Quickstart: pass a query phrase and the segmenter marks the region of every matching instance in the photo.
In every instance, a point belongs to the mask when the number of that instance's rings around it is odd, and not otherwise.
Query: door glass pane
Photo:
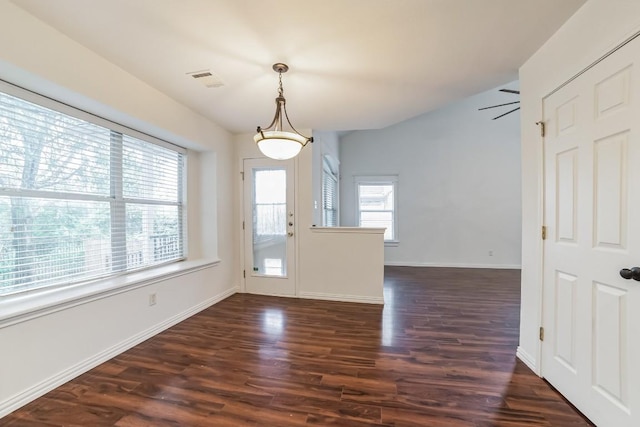
[[[285,277],[287,272],[286,258],[287,244],[286,169],[253,169],[253,176],[253,265],[253,274]]]

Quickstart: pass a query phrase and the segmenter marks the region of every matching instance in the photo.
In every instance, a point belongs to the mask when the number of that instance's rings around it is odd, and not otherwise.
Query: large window
[[[359,227],[385,227],[384,240],[390,242],[397,241],[397,177],[391,176],[385,177],[356,177],[356,187],[358,207],[357,218]]]
[[[184,150],[139,134],[109,122],[12,88],[1,86],[0,99],[0,295],[45,287],[76,283],[146,267],[183,258],[183,194]]]

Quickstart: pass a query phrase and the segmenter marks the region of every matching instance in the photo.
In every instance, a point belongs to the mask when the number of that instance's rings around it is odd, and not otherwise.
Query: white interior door
[[[640,39],[636,39],[544,100],[545,143],[545,221],[548,231],[544,247],[543,323],[545,335],[542,345],[542,375],[599,427],[640,427],[640,281],[621,278],[620,270],[640,265]]]
[[[243,164],[244,170],[244,271],[246,292],[269,295],[292,296],[296,294],[295,277],[295,244],[294,185],[293,160],[281,161],[266,159],[245,159]]]

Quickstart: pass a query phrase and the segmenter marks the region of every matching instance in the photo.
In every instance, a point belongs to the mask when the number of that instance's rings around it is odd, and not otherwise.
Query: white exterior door
[[[266,159],[245,159],[243,163],[244,185],[243,191],[244,203],[244,265],[245,291],[249,293],[286,296],[296,295],[295,276],[295,254],[294,173],[293,160],[281,161]]]
[[[542,345],[542,375],[589,418],[601,427],[640,427],[640,281],[621,278],[620,269],[640,266],[640,39],[637,38],[544,100],[545,143],[545,223],[548,231],[544,246],[543,324],[545,335]]]

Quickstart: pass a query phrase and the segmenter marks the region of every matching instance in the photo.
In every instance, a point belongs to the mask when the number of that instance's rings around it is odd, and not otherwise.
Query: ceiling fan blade
[[[494,108],[509,105],[516,104],[520,102],[521,101],[514,101],[516,102],[512,102],[501,104],[496,105],[480,108],[478,109],[479,111]]]
[[[520,107],[518,107],[514,109],[507,112],[503,114],[493,118],[492,120],[495,120],[505,116],[520,109]]]
[[[517,94],[520,94],[520,92],[519,90],[503,89],[498,90],[502,92]]]

